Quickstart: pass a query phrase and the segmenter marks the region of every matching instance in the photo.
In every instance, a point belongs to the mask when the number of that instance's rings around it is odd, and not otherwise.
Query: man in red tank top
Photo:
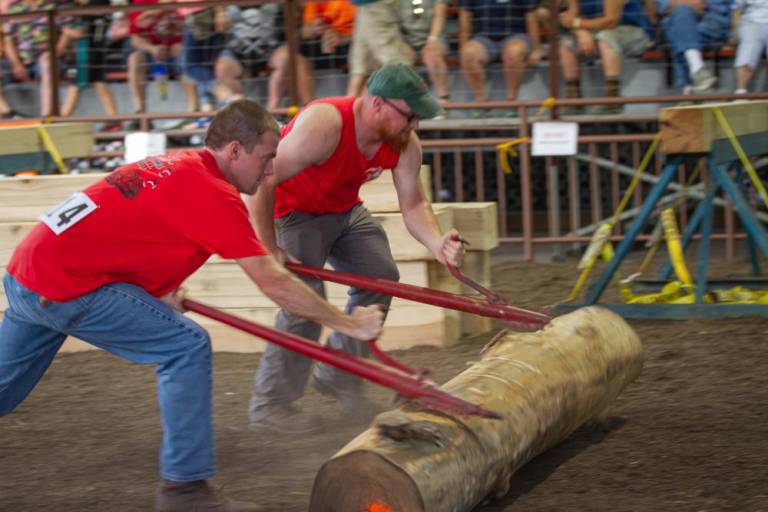
[[[420,120],[445,113],[414,69],[407,65],[398,63],[382,66],[368,81],[368,92],[361,97],[328,98],[315,101],[303,109],[283,130],[275,162],[275,173],[254,196],[252,210],[258,235],[266,247],[280,259],[294,258],[309,265],[321,267],[328,261],[335,269],[378,278],[397,280],[399,276],[385,233],[363,205],[358,194],[363,183],[378,176],[384,170],[391,170],[404,221],[409,232],[430,250],[441,263],[459,264],[463,254],[462,244],[454,240],[457,231],[441,232],[419,178],[422,156],[420,141],[414,130]],[[359,379],[326,365],[317,365],[311,375],[311,360],[270,345],[262,357],[255,379],[250,409],[251,426],[295,433],[312,431],[319,426],[293,407],[292,402],[303,395],[307,379],[318,390],[337,399],[346,413],[363,417],[370,414],[372,408],[365,400]],[[281,311],[275,326],[306,338],[318,340],[321,330],[318,324]],[[368,356],[367,343],[334,331],[328,341],[329,346],[360,356]],[[383,303],[389,305],[390,297],[360,289],[350,289],[347,309],[357,306]],[[320,293],[324,292],[322,282],[306,279],[307,284]]]
[[[0,324],[0,417],[11,413],[35,387],[67,336],[74,336],[135,363],[156,365],[158,395],[164,430],[160,459],[161,484],[156,495],[156,510],[165,512],[197,510],[238,511],[261,510],[253,505],[228,502],[206,482],[215,473],[212,408],[212,361],[209,335],[203,328],[182,314],[178,286],[214,253],[235,260],[262,291],[283,308],[354,336],[378,336],[384,318],[378,307],[360,308],[349,316],[323,300],[275,260],[256,237],[240,193],[254,194],[264,176],[270,175],[278,141],[278,124],[266,110],[250,100],[240,100],[219,111],[208,128],[205,150],[176,152],[124,166],[45,213],[40,222],[15,250],[3,280],[9,305]]]

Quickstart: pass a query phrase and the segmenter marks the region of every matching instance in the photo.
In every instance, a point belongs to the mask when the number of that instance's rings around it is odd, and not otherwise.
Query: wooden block
[[[486,288],[490,288],[491,284],[491,262],[490,253],[486,251],[474,251],[465,253],[465,257],[461,268],[462,272]],[[469,313],[461,312],[459,316],[460,320],[461,335],[477,335],[493,330],[495,323],[494,319]],[[462,285],[461,293],[468,295],[482,298],[482,296],[472,289],[465,285]]]
[[[453,225],[470,244],[467,248],[468,251],[486,251],[498,247],[498,221],[497,206],[495,202],[470,202],[466,203],[437,203],[433,206],[436,212],[445,209],[453,210]]]
[[[408,231],[403,221],[402,213],[377,213],[373,215],[376,220],[380,222],[387,235],[393,256],[396,261],[428,260],[434,258],[433,253],[413,237]],[[453,226],[453,211],[449,209],[441,209],[434,212],[438,223],[442,231],[447,231]]]
[[[93,122],[68,122],[66,123],[56,123],[44,125],[46,130],[62,158],[81,157],[87,156],[92,153],[94,142],[94,135]],[[48,152],[42,140],[38,129],[39,125],[11,126],[0,126],[0,155],[10,155],[39,152]]]
[[[360,191],[360,196],[366,208],[373,213],[391,213],[400,211],[398,200],[392,177],[391,171],[385,171],[376,179],[368,182],[364,184]],[[422,164],[420,172],[420,177],[427,199],[432,200],[431,172],[430,167]]]
[[[29,232],[36,223],[34,222],[15,223],[9,222],[0,222],[0,265],[6,265],[8,262],[15,248]]]
[[[744,136],[764,133],[768,141],[768,100],[716,103],[663,108],[659,114],[661,137],[660,150],[666,153],[709,153],[715,141],[726,138],[726,134],[717,119],[713,109],[716,107],[720,109],[736,136]]]
[[[75,192],[82,190],[103,177],[103,173],[98,174],[78,175],[61,175],[26,177],[17,177],[0,179],[0,221],[5,222],[34,222],[43,213]]]

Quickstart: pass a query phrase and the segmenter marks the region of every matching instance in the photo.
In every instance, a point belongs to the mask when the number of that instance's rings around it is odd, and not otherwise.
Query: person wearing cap
[[[433,118],[445,112],[411,65],[389,62],[368,78],[367,91],[360,97],[335,97],[320,99],[309,104],[283,128],[274,166],[274,173],[252,198],[252,216],[260,239],[271,252],[284,261],[296,259],[309,266],[322,267],[329,262],[336,270],[396,281],[399,276],[385,233],[361,202],[359,191],[363,183],[391,170],[404,222],[410,233],[431,251],[440,263],[458,265],[462,261],[463,249],[455,229],[442,234],[419,178],[422,156],[421,144],[415,132],[420,119]],[[270,344],[262,357],[255,377],[249,413],[252,429],[269,429],[287,433],[305,433],[318,429],[317,423],[302,415],[292,403],[303,395],[307,382],[322,393],[337,398],[344,412],[361,418],[372,411],[362,392],[362,382],[357,378],[321,363],[313,368],[309,359]],[[322,330],[318,324],[302,319],[283,310],[277,315],[276,328],[317,341]],[[367,356],[367,342],[335,332],[328,337],[328,346],[359,356]],[[391,297],[353,287],[349,293],[347,308],[378,303],[389,304]],[[323,294],[323,282],[306,279],[310,287]]]
[[[279,125],[263,107],[245,98],[231,103],[216,114],[206,132],[205,149],[177,151],[123,166],[49,210],[14,251],[3,279],[8,305],[0,326],[0,418],[13,412],[39,381],[69,335],[135,363],[155,365],[163,434],[160,461],[161,482],[156,494],[156,512],[239,512],[263,510],[256,505],[229,501],[206,481],[215,473],[211,338],[204,328],[184,315],[179,285],[213,254],[234,260],[265,295],[286,309],[355,336],[378,336],[384,313],[375,305],[345,313],[321,298],[275,260],[257,238],[240,194],[253,194],[271,170],[279,138]]]

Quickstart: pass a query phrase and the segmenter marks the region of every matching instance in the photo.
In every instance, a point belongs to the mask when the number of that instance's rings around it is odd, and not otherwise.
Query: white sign
[[[125,152],[124,159],[127,164],[139,161],[151,156],[159,156],[166,152],[166,134],[162,133],[146,132],[134,132],[125,135]]]
[[[532,149],[532,156],[568,156],[577,154],[578,130],[578,123],[572,122],[535,122],[533,126]]]

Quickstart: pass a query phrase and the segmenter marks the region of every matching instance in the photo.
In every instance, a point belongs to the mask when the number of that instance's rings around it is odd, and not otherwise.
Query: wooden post
[[[449,392],[500,413],[504,419],[496,420],[439,414],[418,410],[396,410],[380,414],[369,429],[362,433],[322,466],[315,480],[310,501],[310,512],[357,512],[370,510],[372,504],[377,503],[397,512],[469,511],[488,498],[502,496],[509,491],[512,474],[534,457],[563,440],[585,422],[600,417],[623,389],[639,375],[642,367],[642,346],[636,334],[619,316],[603,308],[588,307],[554,319],[543,330],[533,333],[513,333],[498,337],[483,350],[483,358],[442,387]]]

